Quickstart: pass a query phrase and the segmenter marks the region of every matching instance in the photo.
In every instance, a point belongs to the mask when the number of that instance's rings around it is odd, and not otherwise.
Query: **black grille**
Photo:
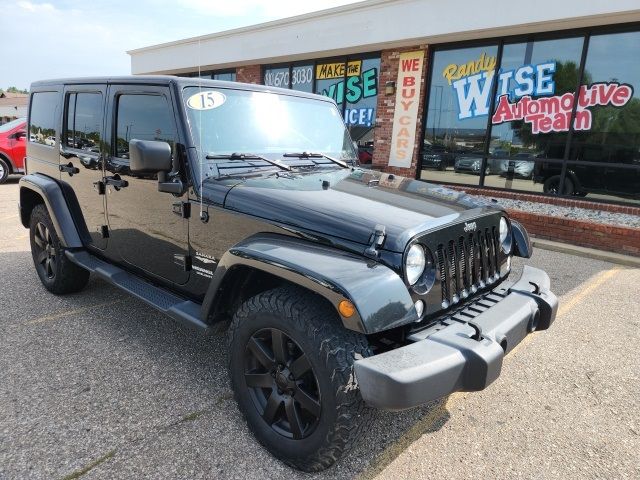
[[[436,252],[440,278],[442,295],[442,307],[446,308],[463,300],[480,290],[496,282],[499,278],[499,266],[498,262],[499,242],[498,233],[496,227],[488,227],[472,233],[468,233],[438,245]]]

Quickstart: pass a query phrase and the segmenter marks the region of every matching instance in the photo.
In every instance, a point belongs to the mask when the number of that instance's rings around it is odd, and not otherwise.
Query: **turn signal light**
[[[347,300],[342,300],[339,304],[338,309],[341,315],[346,318],[353,316],[356,311],[356,309],[353,303]]]

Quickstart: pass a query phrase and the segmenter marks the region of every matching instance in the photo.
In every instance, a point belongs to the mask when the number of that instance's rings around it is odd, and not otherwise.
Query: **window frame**
[[[480,40],[470,40],[459,42],[450,42],[429,45],[427,49],[427,59],[429,67],[425,78],[424,107],[422,117],[422,127],[417,138],[419,148],[416,166],[416,179],[424,181],[420,177],[422,169],[422,154],[426,130],[430,94],[433,75],[433,65],[434,57],[437,52],[498,45],[496,72],[500,70],[502,63],[504,46],[510,44],[563,39],[581,37],[583,41],[578,73],[578,81],[572,93],[576,96],[583,82],[585,67],[591,36],[635,32],[640,31],[640,21],[621,25],[607,25],[547,32],[541,32],[499,37],[484,38]],[[489,160],[497,158],[504,160],[515,160],[514,156],[504,157],[499,157],[489,154],[491,135],[493,126],[491,120],[495,107],[498,82],[493,82],[490,100],[490,107],[485,134],[485,140],[480,175],[477,183],[458,184],[503,191],[511,191],[519,193],[531,193],[544,196],[553,196],[549,194],[488,186],[485,185],[485,169]],[[574,146],[573,139],[575,131],[574,122],[578,103],[574,101],[569,128],[567,135],[563,158],[540,159],[535,161],[543,161],[562,162],[560,181],[561,190],[557,196],[574,198],[571,194],[566,196],[562,190],[569,171],[568,165],[578,162],[570,158]],[[605,200],[594,198],[588,201],[629,205],[623,200]],[[636,169],[639,167],[618,163],[605,163],[608,167]],[[589,162],[589,164],[600,164],[605,162]],[[446,184],[450,182],[437,182]]]

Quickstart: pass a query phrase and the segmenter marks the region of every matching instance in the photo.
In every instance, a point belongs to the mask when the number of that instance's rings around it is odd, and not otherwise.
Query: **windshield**
[[[283,156],[297,152],[312,152],[345,161],[356,161],[357,157],[351,139],[340,114],[335,105],[329,102],[273,93],[214,88],[186,87],[183,93],[184,100],[194,143],[201,154],[201,161],[225,163],[229,160],[210,158],[236,154],[250,154],[259,155],[272,160],[277,159],[294,166],[300,162],[295,155]],[[303,164],[315,166],[319,164],[335,167],[335,163],[328,161],[310,160],[306,156]],[[274,167],[267,162],[263,162],[264,167]],[[256,162],[251,161],[251,167],[257,167]],[[233,161],[239,160],[234,156]]]
[[[5,132],[10,130],[18,126],[22,123],[25,123],[26,119],[24,118],[19,118],[14,120],[0,126],[0,132]]]

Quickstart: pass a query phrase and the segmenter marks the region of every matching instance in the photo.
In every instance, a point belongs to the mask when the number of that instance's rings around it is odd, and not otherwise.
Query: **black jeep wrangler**
[[[27,175],[20,179],[20,216],[28,229],[35,268],[45,288],[58,295],[81,290],[92,273],[185,324],[204,331],[228,329],[230,378],[238,405],[259,441],[277,457],[301,470],[314,471],[329,467],[351,445],[372,415],[370,407],[400,411],[455,392],[482,390],[499,376],[504,356],[532,331],[547,329],[556,316],[557,302],[544,272],[526,266],[521,279],[508,282],[512,256],[531,257],[531,247],[525,229],[500,209],[478,203],[461,193],[423,182],[358,168],[356,151],[334,102],[326,97],[253,85],[161,76],[42,81],[32,84],[28,128]],[[47,136],[55,138],[54,146],[36,140]]]

